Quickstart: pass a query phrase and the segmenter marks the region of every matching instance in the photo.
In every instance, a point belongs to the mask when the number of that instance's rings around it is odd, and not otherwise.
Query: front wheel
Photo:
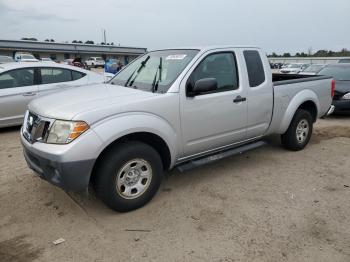
[[[311,114],[307,111],[302,109],[298,109],[295,114],[291,122],[289,127],[286,132],[281,136],[281,140],[284,147],[290,150],[297,151],[302,150],[308,143],[311,137],[313,129],[313,120]]]
[[[109,150],[98,164],[96,171],[95,189],[98,197],[107,205],[111,208],[119,212],[127,212],[142,207],[151,200],[158,190],[160,185],[163,173],[163,167],[161,159],[157,151],[150,146],[140,142],[133,142],[131,141],[120,144]]]

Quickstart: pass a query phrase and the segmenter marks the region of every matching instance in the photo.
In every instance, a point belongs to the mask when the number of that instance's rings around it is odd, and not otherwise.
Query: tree
[[[328,51],[326,50],[319,50],[312,56],[319,57],[327,57],[328,55]]]
[[[72,43],[78,43],[78,41],[77,40],[73,40]]]
[[[55,40],[54,39],[50,39],[50,42],[55,42]]]
[[[105,43],[103,42],[101,42],[101,45],[105,45]]]
[[[291,57],[291,54],[289,53],[285,53],[281,56],[286,57]]]
[[[95,41],[89,40],[88,40],[84,43],[87,44],[92,44],[93,46],[94,42]]]
[[[50,42],[50,40],[49,39],[45,39],[45,42]]]
[[[32,41],[39,41],[35,38],[27,38],[23,37],[25,38],[21,38],[21,40]]]

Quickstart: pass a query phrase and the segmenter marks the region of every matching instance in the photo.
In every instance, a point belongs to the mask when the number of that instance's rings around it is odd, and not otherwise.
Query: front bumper
[[[334,113],[335,111],[335,113],[348,112],[350,113],[350,100],[347,100],[344,99],[340,100],[333,100],[332,105],[336,106],[335,107]]]
[[[82,155],[85,149],[81,147],[78,143],[73,147],[69,144],[67,145],[53,145],[37,142],[33,144],[29,143],[24,137],[21,131],[21,141],[22,143],[24,156],[29,168],[30,168],[43,179],[58,187],[68,191],[82,191],[88,187],[92,171],[96,158],[80,159],[72,157],[72,153],[78,157],[77,152],[81,152],[80,155]],[[66,147],[64,150],[60,149],[60,147]],[[70,160],[66,160],[68,156]]]

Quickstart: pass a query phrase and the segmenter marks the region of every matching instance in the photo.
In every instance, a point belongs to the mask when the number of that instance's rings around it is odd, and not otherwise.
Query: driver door
[[[234,144],[243,141],[246,136],[247,112],[246,94],[244,89],[239,84],[239,74],[235,54],[232,50],[216,52],[206,55],[193,71],[184,85],[186,90],[181,96],[181,101],[180,112],[184,154],[182,158],[186,158],[204,153],[216,149]],[[214,78],[218,84],[217,90],[210,92],[197,94],[193,98],[185,94],[193,87],[195,82],[207,78]]]

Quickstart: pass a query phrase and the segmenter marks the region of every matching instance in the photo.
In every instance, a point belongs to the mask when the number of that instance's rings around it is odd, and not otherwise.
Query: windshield
[[[21,55],[21,59],[35,59],[35,57],[31,55]]]
[[[104,60],[100,57],[97,57],[96,60],[98,61],[102,61]]]
[[[195,56],[200,51],[196,50],[164,50],[160,51],[149,52],[135,60],[114,77],[109,83],[116,85],[120,85],[151,92],[156,92],[163,93],[167,92],[171,85],[182,71]]]
[[[318,73],[320,75],[332,76],[335,80],[342,81],[350,81],[350,66],[327,66]]]
[[[323,65],[311,65],[304,70],[302,71],[305,72],[312,72],[316,73],[324,67]]]
[[[299,68],[302,66],[299,64],[291,64],[286,67],[290,68]]]

